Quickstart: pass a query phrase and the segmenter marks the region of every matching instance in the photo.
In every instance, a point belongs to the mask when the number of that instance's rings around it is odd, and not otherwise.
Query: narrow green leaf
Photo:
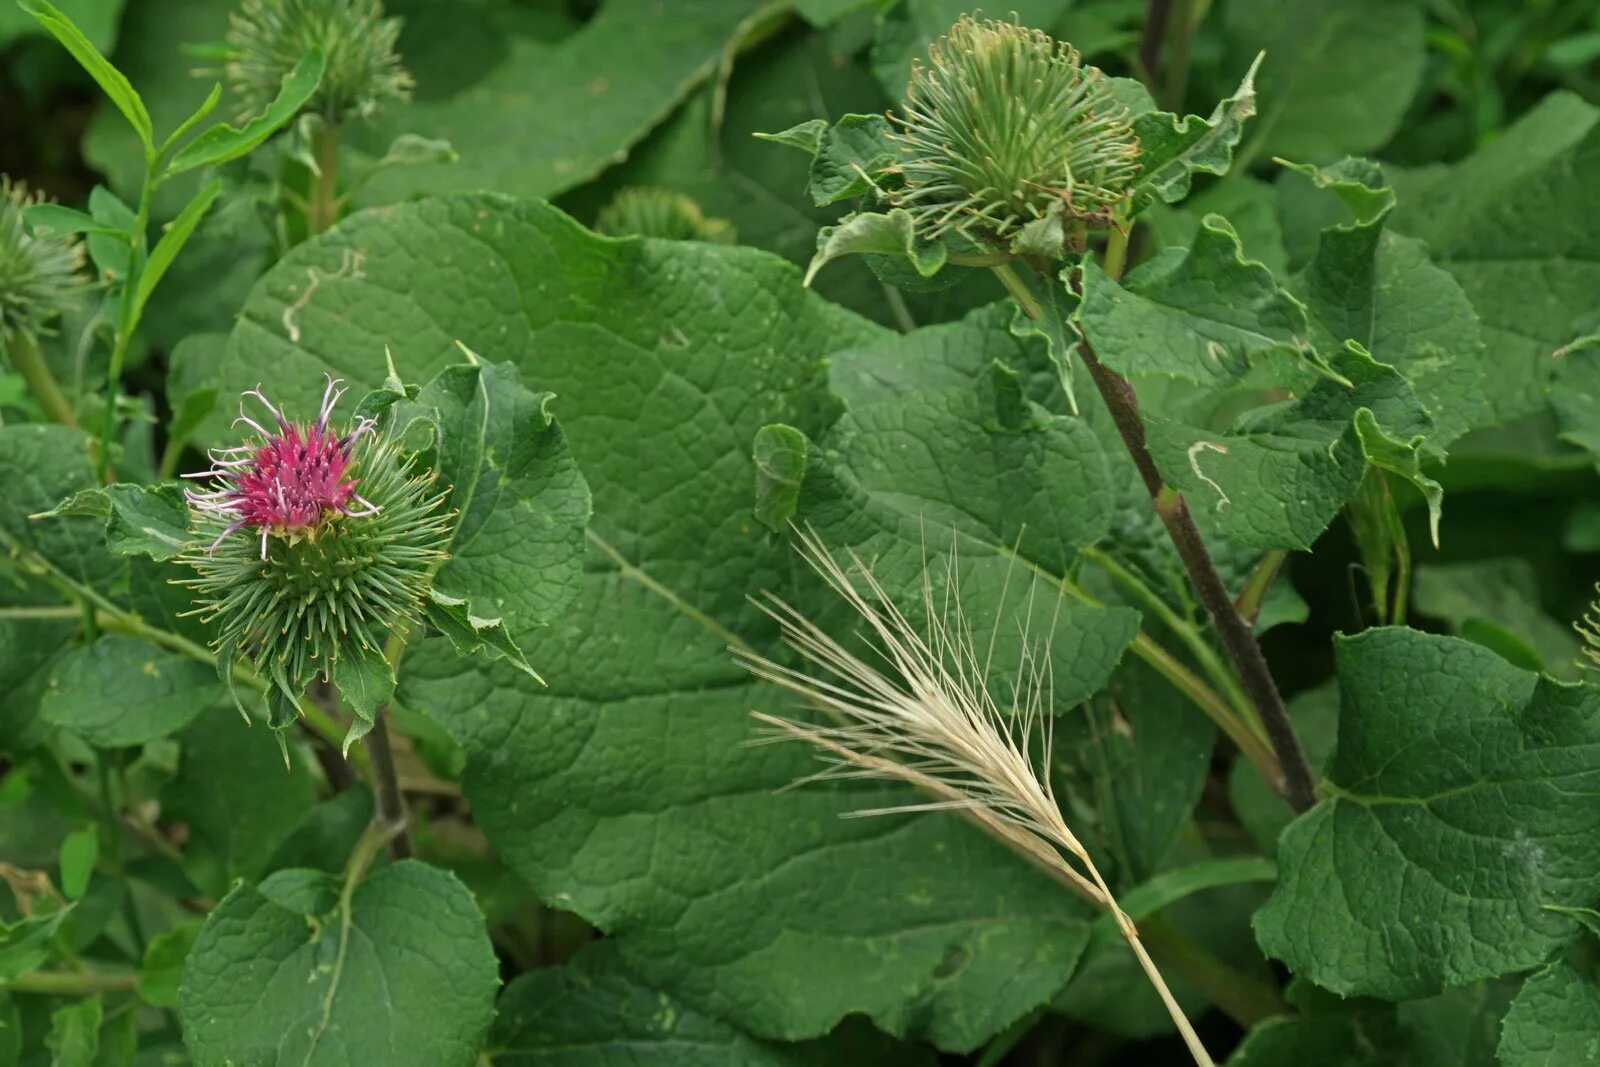
[[[179,991],[185,964],[202,926],[202,919],[192,919],[179,923],[152,940],[145,951],[138,978],[138,993],[143,1000],[154,1006],[162,1008],[177,1008],[179,1001]]]
[[[434,587],[446,600],[459,599],[494,645],[520,661],[516,649],[559,614],[577,593],[584,551],[584,530],[591,508],[589,489],[548,406],[554,394],[527,388],[512,364],[483,362],[472,355],[473,362],[448,367],[421,389],[407,414],[437,419],[436,472],[450,487],[448,506],[459,515],[451,535],[450,558],[438,572]]]
[[[80,899],[88,887],[98,855],[99,837],[97,829],[92,825],[68,833],[59,846],[59,863],[61,892],[70,900]]]
[[[347,756],[351,744],[363,737],[374,727],[377,715],[393,693],[395,682],[394,672],[381,649],[373,648],[343,655],[334,664],[332,681],[353,713],[354,717],[342,745],[342,752]]]
[[[187,242],[207,211],[222,191],[223,183],[219,178],[202,187],[169,226],[150,254],[139,277],[130,330],[136,326],[146,303],[182,248]]]
[[[87,213],[55,203],[46,202],[27,206],[22,210],[23,220],[34,236],[42,239],[55,238],[75,234],[90,234],[106,236],[122,235],[123,231],[107,226]]]
[[[11,924],[0,921],[0,980],[11,979],[38,968],[49,957],[51,940],[74,906],[69,905],[51,913],[24,917]]]
[[[153,125],[145,104],[129,82],[95,47],[78,29],[69,18],[45,0],[19,0],[20,5],[62,44],[97,83],[127,119],[140,138],[147,154],[154,154]]]
[[[1133,889],[1119,895],[1118,902],[1123,912],[1137,923],[1188,896],[1205,890],[1241,884],[1275,882],[1278,868],[1272,860],[1255,856],[1203,861],[1161,873]],[[1119,943],[1122,936],[1115,920],[1108,914],[1097,920],[1091,935],[1089,953],[1102,951]]]
[[[755,439],[752,457],[757,476],[755,517],[774,532],[782,533],[795,514],[809,451],[809,440],[799,431],[786,425],[772,425],[761,428]]]
[[[238,128],[222,123],[212,126],[177,153],[167,167],[164,176],[169,177],[198,167],[219,165],[250,152],[292,119],[317,90],[326,68],[326,59],[321,49],[313,48],[305,54],[296,66],[284,77],[279,93],[265,110]]]
[[[199,108],[181,123],[166,140],[160,148],[163,155],[177,144],[201,122],[213,112],[220,100],[222,92],[222,83],[214,83],[210,92]],[[170,162],[162,177],[166,177],[173,173]]]
[[[99,997],[91,997],[56,1008],[51,1014],[51,1027],[45,1038],[45,1046],[52,1052],[51,1067],[94,1067],[99,1049],[99,1032],[103,1017],[103,1009]]]
[[[815,156],[821,142],[822,135],[828,128],[829,124],[826,119],[817,118],[805,121],[783,131],[772,133],[757,132],[754,136],[758,139],[799,149],[809,156]]]
[[[1207,120],[1193,114],[1184,118],[1165,112],[1152,112],[1135,117],[1134,130],[1140,146],[1141,171],[1131,188],[1136,208],[1158,201],[1173,203],[1187,197],[1194,173],[1226,174],[1232,165],[1233,151],[1241,139],[1245,121],[1256,112],[1254,79],[1263,57],[1258,54],[1233,96],[1221,101]]]

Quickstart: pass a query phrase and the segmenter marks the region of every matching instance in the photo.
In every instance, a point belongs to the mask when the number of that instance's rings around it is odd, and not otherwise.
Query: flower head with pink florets
[[[446,557],[450,518],[433,474],[419,470],[396,436],[362,414],[340,427],[333,414],[345,390],[330,375],[316,420],[295,422],[257,387],[243,394],[266,410],[259,420],[241,407],[238,421],[254,435],[242,443],[211,451],[212,468],[187,477],[212,480],[212,488],[187,493],[197,546],[180,557],[196,574],[180,583],[196,591],[196,614],[215,627],[214,646],[226,681],[234,657],[244,654],[271,683],[267,703],[275,726],[291,721],[307,686],[318,674],[331,679],[342,663],[374,659],[390,635],[416,622],[435,573]]]
[[[266,560],[268,535],[312,537],[327,516],[375,515],[379,508],[356,492],[351,449],[360,438],[375,429],[375,420],[358,416],[349,432],[342,435],[328,426],[332,411],[346,390],[337,388],[343,381],[328,376],[318,421],[303,426],[289,421],[257,387],[243,394],[260,402],[277,427],[270,431],[245,412],[242,399],[235,426],[244,423],[259,435],[259,441],[209,451],[214,468],[183,477],[220,479],[223,487],[209,492],[187,491],[190,506],[229,520],[209,550],[214,551],[227,536],[241,529],[260,529],[260,558]]]

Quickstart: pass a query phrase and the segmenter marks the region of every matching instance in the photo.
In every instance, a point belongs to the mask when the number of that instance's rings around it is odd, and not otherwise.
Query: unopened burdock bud
[[[326,56],[326,68],[319,87],[304,109],[334,124],[371,115],[387,103],[409,99],[412,81],[396,50],[400,20],[385,17],[381,0],[244,0],[238,11],[231,15],[225,42],[224,74],[240,106],[240,115],[252,115],[264,109],[278,94],[283,79],[315,47]]]
[[[50,331],[51,324],[62,312],[78,304],[86,283],[81,271],[84,259],[82,246],[71,236],[54,237],[30,232],[23,218],[24,209],[43,200],[39,194],[30,194],[23,185],[0,175],[0,347],[5,347],[14,339],[33,341]]]
[[[931,240],[956,233],[983,245],[1010,244],[1028,227],[1060,223],[1059,232],[1106,225],[1138,171],[1138,147],[1127,108],[1117,102],[1104,75],[1096,68],[1084,66],[1073,47],[1015,23],[962,18],[929,51],[926,63],[916,63],[897,122],[902,188],[891,193],[892,202],[913,214],[919,237]]]

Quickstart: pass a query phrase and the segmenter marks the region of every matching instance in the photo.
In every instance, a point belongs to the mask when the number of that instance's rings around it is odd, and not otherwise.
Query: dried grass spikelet
[[[1038,648],[1023,633],[1021,661],[1011,699],[999,703],[987,685],[993,640],[981,659],[970,626],[960,609],[954,556],[950,557],[944,603],[937,603],[928,571],[923,572],[924,632],[919,632],[892,602],[869,568],[852,553],[848,571],[810,529],[799,533],[801,556],[866,623],[866,635],[886,671],[856,655],[788,604],[767,593],[757,604],[781,626],[783,638],[817,673],[782,665],[743,647],[731,649],[753,674],[800,695],[831,718],[829,724],[782,718],[758,711],[753,716],[773,729],[759,741],[798,739],[815,747],[828,768],[797,781],[874,778],[909,783],[930,797],[925,801],[851,813],[856,816],[935,811],[958,812],[1093,903],[1110,912],[1199,1065],[1213,1063],[1142,944],[1133,921],[1122,911],[1085,847],[1069,827],[1053,794],[1048,768],[1053,722],[1048,644]]]

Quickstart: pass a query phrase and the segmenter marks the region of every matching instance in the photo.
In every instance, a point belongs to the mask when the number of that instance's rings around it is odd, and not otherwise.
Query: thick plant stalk
[[[73,427],[77,423],[75,410],[64,394],[44,358],[36,341],[31,336],[19,335],[12,339],[9,351],[11,361],[50,420]]]
[[[409,831],[409,820],[397,775],[387,724],[387,704],[375,715],[373,728],[365,740],[370,753],[377,812],[380,821],[394,830],[393,837],[389,844],[391,854],[397,859],[410,858],[414,853]]]
[[[1111,915],[1200,1067],[1214,1064],[1142,943],[1136,925],[1118,904],[1086,848],[1068,826],[1053,793],[1048,770],[1053,718],[1048,648],[1034,649],[1025,638],[1013,699],[1003,709],[988,690],[990,649],[981,657],[960,606],[953,558],[943,605],[937,604],[926,572],[922,581],[926,632],[912,626],[861,561],[850,556],[855,581],[812,532],[804,532],[799,539],[805,559],[860,616],[886,671],[860,658],[790,606],[770,597],[759,605],[781,626],[785,641],[822,676],[769,660],[740,645],[730,649],[755,675],[798,694],[830,716],[831,722],[788,720],[757,712],[754,717],[774,729],[766,740],[800,739],[819,749],[830,768],[801,780],[876,778],[910,783],[932,799],[858,812],[857,816],[934,811],[959,813]]]
[[[1206,609],[1244,689],[1258,713],[1284,773],[1283,792],[1296,813],[1309,810],[1316,802],[1313,774],[1252,629],[1242,617],[1221,578],[1182,495],[1164,484],[1145,442],[1145,432],[1136,397],[1129,382],[1101,362],[1086,338],[1077,347],[1180,557],[1196,593]]]

